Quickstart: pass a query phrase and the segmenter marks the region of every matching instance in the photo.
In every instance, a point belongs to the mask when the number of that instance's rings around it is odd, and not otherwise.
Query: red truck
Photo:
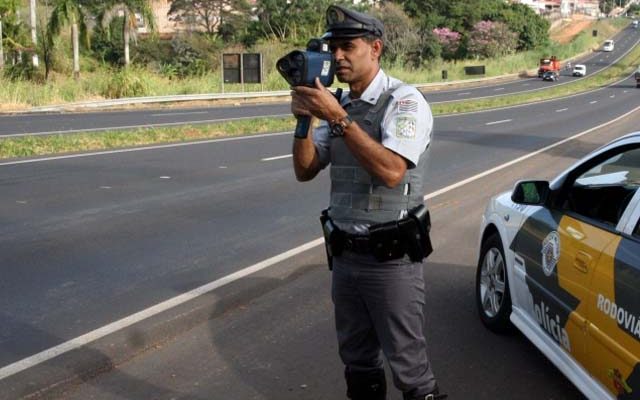
[[[559,73],[560,69],[560,60],[557,59],[556,56],[552,56],[548,58],[541,58],[540,60],[538,72],[538,77],[542,77],[545,72],[550,71],[554,71]]]

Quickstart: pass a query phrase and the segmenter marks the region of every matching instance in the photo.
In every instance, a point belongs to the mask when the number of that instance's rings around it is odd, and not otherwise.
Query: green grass
[[[113,131],[16,137],[0,139],[0,159],[7,159],[65,153],[115,149],[119,148],[141,146],[162,143],[173,143],[208,139],[293,130],[296,121],[293,117],[279,118],[259,118],[205,125],[193,125],[165,128],[143,128],[132,130]]]

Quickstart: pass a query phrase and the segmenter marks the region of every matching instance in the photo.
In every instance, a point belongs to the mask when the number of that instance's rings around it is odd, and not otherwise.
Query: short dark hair
[[[378,59],[379,62],[380,60],[385,47],[383,38],[373,34],[367,34],[361,37],[365,42],[371,44],[376,40],[380,40],[383,44],[381,53]]]

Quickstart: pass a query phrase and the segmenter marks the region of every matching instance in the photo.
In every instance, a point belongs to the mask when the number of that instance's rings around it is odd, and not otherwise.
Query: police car
[[[530,180],[517,182],[513,191],[493,197],[482,218],[476,286],[476,299],[482,323],[493,332],[504,332],[516,327],[538,347],[575,385],[588,399],[640,399],[640,189],[640,131],[615,140],[586,156],[551,182]]]

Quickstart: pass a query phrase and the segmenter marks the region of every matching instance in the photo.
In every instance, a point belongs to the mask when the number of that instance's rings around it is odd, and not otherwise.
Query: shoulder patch
[[[409,99],[406,99],[402,100],[398,100],[397,103],[398,112],[401,113],[417,112],[418,110],[418,104],[416,100]]]
[[[414,116],[406,115],[399,115],[396,119],[396,137],[402,139],[414,139],[416,136],[416,132],[417,128],[416,119]]]

